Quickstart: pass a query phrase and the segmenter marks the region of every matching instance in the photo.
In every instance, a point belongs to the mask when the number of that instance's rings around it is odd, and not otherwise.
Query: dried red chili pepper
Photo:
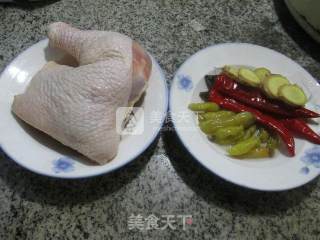
[[[210,91],[209,96],[209,100],[216,103],[225,109],[230,110],[236,112],[241,112],[245,111],[250,112],[255,115],[257,121],[273,130],[278,133],[281,138],[286,145],[288,152],[288,156],[294,156],[295,152],[295,146],[294,139],[292,135],[288,129],[280,122],[270,116],[263,113],[255,109],[242,104],[231,98],[223,96],[218,92],[215,85]]]
[[[286,117],[313,118],[320,117],[320,114],[314,112],[305,108],[301,107],[297,108],[289,106],[279,101],[275,100],[268,99],[259,89],[245,86],[238,83],[226,75],[220,74],[213,80],[218,91],[236,100],[258,109],[267,112],[274,114],[278,116]]]
[[[316,133],[308,126],[306,122],[305,122],[301,119],[282,119],[281,121],[288,129],[294,133],[298,134],[299,136],[304,138],[314,143],[319,144],[320,144],[320,136]]]

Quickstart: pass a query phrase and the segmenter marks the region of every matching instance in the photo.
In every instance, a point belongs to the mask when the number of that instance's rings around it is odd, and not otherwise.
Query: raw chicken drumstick
[[[104,164],[111,160],[117,153],[120,137],[116,130],[116,111],[118,107],[131,107],[146,89],[152,66],[151,60],[141,46],[126,36],[116,32],[94,31],[82,31],[61,22],[50,24],[48,34],[50,46],[62,49],[75,58],[80,63],[78,67],[60,65],[54,62],[49,62],[34,76],[24,93],[16,96],[13,103],[12,110],[18,117],[34,127],[46,133],[63,144],[76,150],[99,164]]]

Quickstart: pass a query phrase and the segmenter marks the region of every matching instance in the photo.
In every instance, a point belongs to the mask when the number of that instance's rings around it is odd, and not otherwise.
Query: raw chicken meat
[[[116,130],[116,111],[118,107],[131,107],[140,98],[141,94],[145,91],[152,67],[151,60],[139,44],[133,41],[128,37],[116,32],[94,31],[81,31],[64,23],[58,22],[50,25],[48,34],[50,46],[62,49],[74,57],[79,64],[78,68],[50,62],[43,67],[33,78],[23,94],[15,96],[12,110],[18,117],[34,127],[46,133],[63,144],[76,150],[99,164],[104,164],[111,160],[117,153],[120,137]],[[123,115],[122,120],[127,116]]]

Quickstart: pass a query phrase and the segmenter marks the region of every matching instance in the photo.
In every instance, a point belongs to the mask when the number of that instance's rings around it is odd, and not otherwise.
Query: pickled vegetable
[[[279,146],[279,142],[278,138],[275,138],[270,136],[267,141],[267,147],[272,150],[274,150]]]
[[[262,143],[266,143],[267,142],[269,138],[269,133],[264,129],[262,129],[260,130],[258,135]]]
[[[261,81],[259,77],[251,70],[247,68],[240,68],[239,71],[238,75],[240,82],[253,87],[257,87],[260,86]]]
[[[220,128],[225,127],[227,127],[222,125],[218,124],[220,125],[215,124],[215,122],[210,120],[206,120],[204,121],[199,121],[199,126],[203,133],[210,135],[214,134],[215,131]]]
[[[241,140],[245,140],[250,138],[255,133],[257,128],[256,125],[253,125],[251,126],[247,129],[246,130],[244,134],[244,135]]]
[[[200,128],[204,133],[208,134],[212,134],[218,129],[224,127],[234,126],[238,126],[242,125],[245,129],[246,128],[250,126],[255,122],[255,118],[254,117],[251,113],[247,112],[241,112],[232,117],[225,119],[216,119],[203,121],[199,123]]]
[[[247,153],[253,149],[259,146],[260,145],[260,141],[259,137],[255,136],[253,136],[248,139],[240,142],[231,147],[228,151],[231,156],[239,156]]]
[[[210,137],[212,140],[221,145],[233,145],[237,143],[242,140],[243,136],[244,136],[244,132],[242,131],[238,136],[234,136],[228,137],[224,139],[215,139],[214,137]]]
[[[226,119],[230,117],[235,115],[236,113],[230,111],[220,110],[222,111],[213,112],[209,112],[200,114],[202,115],[202,116],[205,120],[216,119]]]
[[[237,67],[229,65],[227,65],[223,67],[223,73],[224,73],[228,76],[236,80],[238,79],[238,77],[239,69]]]
[[[298,85],[294,84],[289,84],[291,85],[284,85],[279,88],[278,95],[280,99],[287,103],[291,105],[300,106],[304,106],[307,101],[307,98],[304,92]]]
[[[225,127],[217,129],[217,131],[213,134],[216,140],[222,140],[234,137],[238,137],[240,135],[238,134],[243,134],[244,130],[244,127],[242,126],[231,126],[229,127]]]
[[[288,79],[280,75],[272,75],[264,79],[263,84],[263,89],[268,96],[272,98],[278,98],[279,96],[279,90],[281,86],[285,85],[290,84]]]
[[[206,120],[203,115],[203,114],[200,113],[197,115],[198,119],[199,122],[204,121]]]
[[[214,103],[210,102],[206,102],[204,103],[193,103],[189,104],[188,108],[193,111],[200,111],[211,112],[215,112],[219,110],[220,109],[218,105]]]
[[[267,147],[259,147],[255,148],[251,150],[245,154],[244,154],[238,157],[242,159],[247,158],[266,158],[271,156],[270,149]]]
[[[256,68],[254,71],[254,72],[259,78],[261,82],[262,83],[265,78],[271,75],[271,73],[268,69],[261,67],[263,68]]]
[[[232,125],[233,123],[233,126],[238,125],[242,125],[246,128],[250,126],[255,122],[255,118],[253,114],[249,112],[242,112],[237,114],[233,117],[228,119],[224,122],[224,124],[228,124]]]

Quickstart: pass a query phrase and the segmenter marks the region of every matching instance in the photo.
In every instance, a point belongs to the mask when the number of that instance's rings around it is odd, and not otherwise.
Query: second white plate
[[[312,180],[320,174],[320,147],[302,139],[295,139],[296,147],[296,153],[295,157],[288,157],[284,154],[277,151],[274,157],[263,159],[239,160],[229,157],[221,146],[208,141],[206,137],[198,128],[196,119],[187,107],[189,103],[202,101],[199,97],[199,92],[207,90],[204,80],[204,76],[215,69],[227,64],[230,65],[242,65],[256,67],[265,67],[276,73],[282,74],[303,87],[310,99],[307,108],[320,112],[320,89],[319,85],[313,77],[299,65],[287,57],[273,50],[251,44],[237,43],[230,43],[211,46],[198,52],[185,61],[185,63],[180,67],[175,76],[170,91],[170,111],[172,119],[178,135],[187,149],[201,164],[214,173],[223,178],[229,181],[242,186],[258,190],[273,191],[291,189],[302,185]],[[313,124],[312,128],[317,132],[320,131],[319,126]]]

